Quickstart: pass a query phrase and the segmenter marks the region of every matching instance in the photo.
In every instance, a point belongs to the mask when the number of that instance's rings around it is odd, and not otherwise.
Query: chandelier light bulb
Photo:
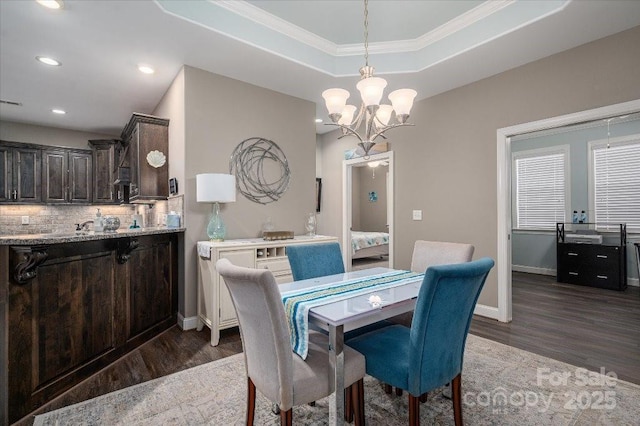
[[[376,113],[376,118],[382,125],[386,126],[389,122],[393,111],[393,107],[390,105],[384,104],[386,105],[380,105],[380,106]]]
[[[396,113],[396,115],[409,115],[415,98],[417,94],[416,90],[410,89],[400,89],[390,93],[388,97],[391,102]]]
[[[348,126],[352,124],[354,115],[356,110],[356,106],[350,105],[346,105],[342,111],[342,114],[340,120],[338,121],[338,125],[339,124]]]
[[[377,77],[370,77],[360,80],[357,84],[356,88],[360,91],[361,97],[363,102],[366,107],[379,105],[381,99],[383,94],[384,88],[388,85],[385,79]]]
[[[325,100],[326,106],[329,114],[341,114],[346,104],[347,99],[350,97],[350,93],[347,90],[338,88],[331,88],[333,89],[328,89],[323,92],[322,96]]]

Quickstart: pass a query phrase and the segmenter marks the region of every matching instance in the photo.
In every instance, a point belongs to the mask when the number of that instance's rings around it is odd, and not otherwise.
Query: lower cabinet
[[[599,244],[557,243],[557,281],[566,283],[618,290],[623,290],[627,287],[626,280],[626,251],[624,246],[614,246]]]
[[[2,368],[0,398],[3,402],[0,411],[8,410],[8,423],[15,422],[133,349],[176,323],[177,316],[178,254],[178,234],[172,233],[36,246],[0,246],[2,289],[0,293],[0,314],[4,313],[3,327],[8,347],[1,349]]]
[[[259,239],[229,240],[222,242],[210,242],[206,241],[198,242],[198,253],[200,254],[198,262],[198,330],[202,330],[203,326],[207,325],[211,331],[211,345],[216,346],[219,342],[220,330],[238,325],[236,314],[230,295],[223,280],[215,269],[215,263],[220,259],[225,258],[230,260],[234,265],[252,268],[270,269],[278,283],[284,283],[293,281],[286,250],[288,246],[296,244],[312,244],[332,242],[338,242],[337,237],[323,236],[310,237],[301,236],[290,240],[266,241]]]

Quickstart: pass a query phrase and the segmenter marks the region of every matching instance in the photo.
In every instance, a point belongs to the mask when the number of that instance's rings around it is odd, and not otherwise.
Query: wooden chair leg
[[[423,403],[427,402],[428,394],[428,392],[426,392],[421,395],[420,395],[419,399],[421,403]]]
[[[344,399],[345,403],[344,418],[345,422],[349,423],[353,422],[354,414],[353,391],[355,384],[353,384],[344,390]]]
[[[292,408],[286,411],[281,410],[280,412],[281,426],[292,426]]]
[[[354,406],[358,413],[360,414],[356,416],[355,426],[365,426],[365,410],[364,387],[364,379],[362,379],[357,382],[357,392],[358,396],[357,401],[354,401]]]
[[[386,384],[383,384],[385,393],[387,394],[391,394],[392,392],[392,386],[388,384],[384,383]]]
[[[256,393],[256,389],[255,385],[249,377],[248,380],[247,406],[246,425],[249,426],[253,426],[254,421],[255,405]]]
[[[420,426],[420,397],[415,397],[409,393],[409,426]]]
[[[353,416],[349,421],[350,423],[353,419],[355,426],[365,426],[364,409],[364,383],[362,379],[351,385],[349,389],[350,391],[349,398],[352,400],[351,404]]]
[[[456,426],[462,426],[463,424],[462,412],[461,395],[461,372],[453,380],[451,384],[452,388],[452,395],[454,414],[454,420]]]

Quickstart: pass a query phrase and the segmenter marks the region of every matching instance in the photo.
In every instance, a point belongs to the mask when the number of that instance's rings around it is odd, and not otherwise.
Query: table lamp
[[[197,195],[197,202],[214,202],[212,215],[207,227],[207,233],[210,240],[218,242],[224,241],[226,234],[226,228],[220,214],[220,208],[219,203],[236,202],[236,191],[235,176],[228,174],[206,173],[196,175]]]

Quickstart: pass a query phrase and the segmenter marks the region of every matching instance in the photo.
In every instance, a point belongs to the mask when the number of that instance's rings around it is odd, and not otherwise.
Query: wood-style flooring
[[[513,321],[507,324],[475,316],[470,329],[473,334],[578,366],[597,371],[602,367],[617,374],[620,378],[640,385],[640,287],[630,287],[623,292],[556,283],[554,277],[519,273],[513,273]],[[242,352],[241,343],[237,328],[222,331],[219,346],[210,347],[208,329],[198,332],[194,330],[184,331],[175,326],[41,408],[35,414],[56,409],[139,383]],[[31,426],[34,417],[30,416],[15,424]],[[407,323],[411,318],[405,316],[397,321]]]

